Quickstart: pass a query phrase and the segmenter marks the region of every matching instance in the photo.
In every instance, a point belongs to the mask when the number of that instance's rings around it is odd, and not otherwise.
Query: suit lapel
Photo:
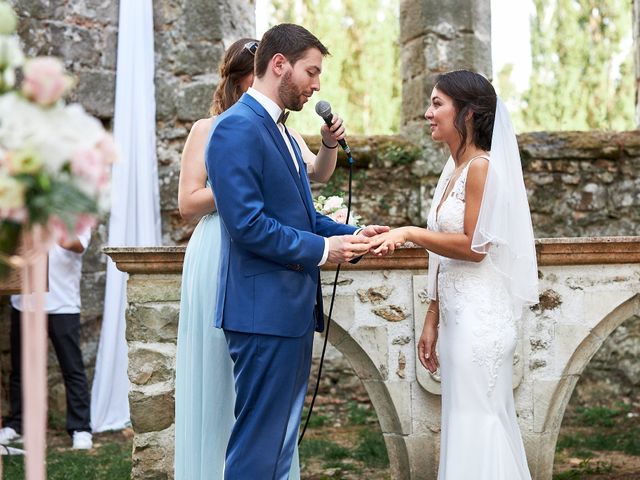
[[[297,144],[288,133],[285,127],[285,131],[291,143],[298,164],[300,168],[300,175],[294,165],[288,148],[280,131],[266,110],[252,96],[245,93],[238,101],[245,104],[255,112],[261,119],[263,124],[271,136],[278,150],[298,189],[310,219],[313,228],[315,228],[315,216],[311,194],[306,173],[306,168],[301,160],[301,155]]]
[[[281,134],[273,120],[261,104],[245,92],[239,101],[247,105],[248,106],[261,117],[263,124],[271,136],[286,166],[295,180],[299,177],[294,165],[292,163],[290,154],[288,149]],[[303,193],[301,185],[298,185],[301,190],[301,194]]]
[[[301,151],[297,143],[289,133],[285,126],[285,131],[292,146],[300,171],[299,179],[303,192],[303,199],[313,227],[315,228],[315,217],[312,197],[308,177],[306,173],[306,166],[303,161]]]

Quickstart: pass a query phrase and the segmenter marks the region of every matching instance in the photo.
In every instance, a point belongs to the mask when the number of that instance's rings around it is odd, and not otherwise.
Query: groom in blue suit
[[[355,227],[339,224],[314,210],[309,184],[299,147],[280,119],[285,109],[299,111],[315,91],[319,90],[322,61],[328,50],[314,35],[298,25],[281,24],[266,32],[256,53],[254,84],[239,101],[216,119],[206,150],[206,166],[223,226],[223,241],[215,326],[223,327],[233,361],[236,393],[235,422],[226,452],[225,480],[287,480],[289,473],[309,376],[314,330],[323,330],[322,297],[319,281],[319,267],[326,262],[339,263],[357,258],[369,250],[369,237],[387,231],[387,227],[369,226],[357,232]]]

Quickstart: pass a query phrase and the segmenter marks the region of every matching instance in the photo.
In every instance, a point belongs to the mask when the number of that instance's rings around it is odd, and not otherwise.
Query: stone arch
[[[555,447],[566,408],[571,398],[577,383],[582,373],[601,346],[617,327],[633,316],[640,314],[640,293],[636,293],[622,302],[598,320],[586,335],[573,347],[571,355],[565,365],[561,375],[561,380],[557,382],[554,390],[549,397],[548,403],[544,407],[546,411],[542,429],[546,434],[546,439],[553,447],[541,452],[541,456],[548,456],[543,463],[539,461],[538,465],[548,469],[548,477],[550,479],[554,461]],[[537,478],[548,478],[543,475]]]
[[[410,389],[398,388],[398,382],[388,382],[387,352],[388,336],[387,330],[382,326],[354,326],[355,312],[354,306],[356,298],[350,295],[340,295],[335,298],[334,313],[329,330],[329,342],[345,357],[364,386],[369,396],[384,437],[389,457],[391,471],[396,473],[392,478],[401,478],[401,472],[408,472],[410,467],[409,454],[403,435],[409,433],[410,427],[409,412],[403,411],[401,405],[407,405]],[[325,312],[328,311],[329,298],[325,298]],[[329,317],[325,313],[325,325]]]

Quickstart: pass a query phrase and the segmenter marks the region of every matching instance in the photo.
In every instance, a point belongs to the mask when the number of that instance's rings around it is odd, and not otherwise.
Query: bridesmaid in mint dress
[[[214,327],[215,303],[220,252],[220,221],[215,209],[214,197],[207,179],[204,160],[204,152],[215,117],[231,106],[252,85],[254,57],[258,44],[257,40],[246,38],[234,42],[226,52],[220,66],[220,82],[214,94],[211,109],[212,117],[199,120],[193,125],[182,154],[178,201],[181,216],[187,220],[199,220],[186,249],[183,268],[176,367],[175,406],[175,480],[222,480],[226,447],[234,420],[235,391],[231,360],[223,331]],[[345,132],[341,118],[334,116],[332,128],[322,125],[323,145],[317,155],[313,154],[298,133],[290,129],[292,135],[301,148],[310,179],[319,182],[326,182],[334,172],[337,156],[337,140],[344,138]],[[290,472],[290,480],[298,480],[300,476],[298,454],[296,450]]]

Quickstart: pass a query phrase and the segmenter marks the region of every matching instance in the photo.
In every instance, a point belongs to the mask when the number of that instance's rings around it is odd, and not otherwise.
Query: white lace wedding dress
[[[440,309],[439,352],[442,393],[442,427],[440,460],[438,480],[530,480],[523,443],[517,422],[512,389],[513,358],[517,332],[507,291],[502,279],[492,267],[489,257],[478,263],[440,257],[438,280],[438,292]],[[465,188],[468,169],[468,164],[460,174],[447,198],[440,204],[436,219],[437,229],[442,232],[462,233],[465,208]]]

